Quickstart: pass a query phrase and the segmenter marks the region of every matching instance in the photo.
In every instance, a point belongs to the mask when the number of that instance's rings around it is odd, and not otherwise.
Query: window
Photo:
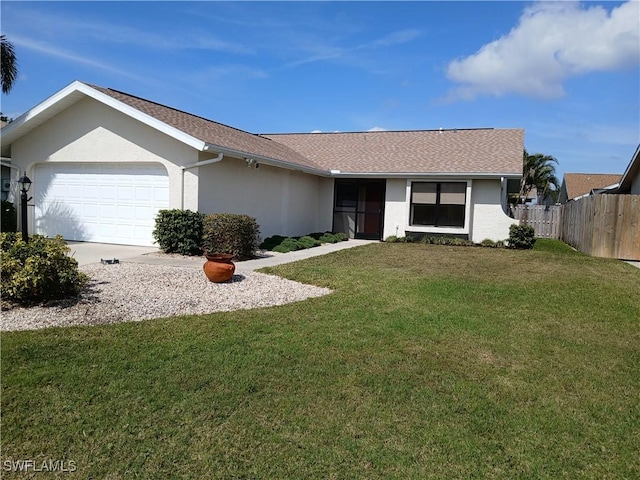
[[[465,182],[438,183],[434,182],[412,182],[410,224],[441,227],[464,227],[465,218],[466,186]]]

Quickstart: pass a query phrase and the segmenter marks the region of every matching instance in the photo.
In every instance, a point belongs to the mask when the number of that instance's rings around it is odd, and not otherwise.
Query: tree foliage
[[[2,92],[6,94],[11,90],[18,74],[17,65],[17,61],[13,46],[13,44],[8,41],[5,35],[0,35],[0,52],[1,66],[0,77],[2,89]]]
[[[558,161],[555,157],[538,153],[531,155],[525,149],[523,156],[523,175],[520,188],[519,196],[520,202],[524,202],[531,191],[536,188],[538,194],[538,198],[552,198],[555,202],[558,196],[560,185],[559,181],[556,175],[554,164],[558,165]]]

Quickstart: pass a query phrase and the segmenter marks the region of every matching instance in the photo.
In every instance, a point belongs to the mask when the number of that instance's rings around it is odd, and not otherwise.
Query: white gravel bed
[[[90,276],[88,287],[81,295],[78,301],[70,301],[50,306],[18,307],[2,312],[1,330],[27,330],[58,326],[109,324],[189,314],[198,314],[281,305],[331,293],[329,289],[303,284],[278,277],[254,272],[245,272],[235,275],[231,281],[224,283],[212,283],[205,277],[201,266],[171,266],[121,263],[111,265],[91,264],[79,268]]]

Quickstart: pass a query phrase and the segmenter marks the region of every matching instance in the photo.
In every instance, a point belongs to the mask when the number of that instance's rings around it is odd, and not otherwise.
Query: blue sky
[[[255,133],[330,131],[400,130],[491,127],[525,129],[527,151],[556,156],[559,176],[566,172],[622,173],[640,141],[640,2],[429,2],[15,2],[1,1],[1,30],[15,46],[20,74],[13,90],[2,98],[2,114],[15,118],[76,79],[116,89]]]

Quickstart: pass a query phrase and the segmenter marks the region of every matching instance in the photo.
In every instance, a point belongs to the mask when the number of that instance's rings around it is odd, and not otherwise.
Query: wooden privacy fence
[[[566,243],[585,253],[594,256],[640,261],[640,195],[627,195],[599,194],[581,198],[563,205],[561,239]]]
[[[535,236],[538,238],[546,238],[557,239],[561,238],[562,226],[562,206],[558,205],[549,206],[539,205],[530,206],[526,205],[518,205],[513,208],[513,215],[515,219],[520,221],[520,223],[530,225],[534,227]]]
[[[560,239],[582,252],[593,256],[640,261],[640,195],[597,194],[581,198],[563,205],[546,206],[542,205],[527,206],[519,205],[512,209],[514,218],[524,224],[533,225],[536,238],[549,238]]]

